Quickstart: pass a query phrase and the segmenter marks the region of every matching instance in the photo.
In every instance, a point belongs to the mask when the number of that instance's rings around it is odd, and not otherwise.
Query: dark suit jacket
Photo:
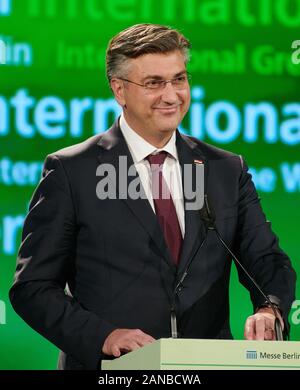
[[[108,163],[113,164],[119,173],[118,156],[128,156],[129,165],[134,163],[117,123],[106,132],[93,137],[80,144],[67,148],[48,156],[45,165],[42,179],[32,198],[28,215],[25,221],[14,284],[10,292],[11,302],[18,314],[33,328],[63,351],[60,360],[60,367],[67,369],[97,369],[104,340],[111,331],[117,328],[139,328],[156,338],[170,337],[170,309],[175,281],[181,276],[189,260],[193,259],[189,273],[178,296],[176,304],[181,338],[230,338],[228,291],[231,259],[217,239],[214,232],[209,232],[203,246],[198,249],[206,233],[198,211],[185,211],[185,226],[186,230],[180,263],[177,269],[167,248],[156,217],[147,199],[131,199],[99,200],[96,195],[96,186],[100,179],[95,173],[99,164]],[[277,240],[264,216],[251,178],[241,157],[206,144],[196,139],[177,134],[177,147],[180,164],[194,164],[194,159],[201,159],[205,165],[205,189],[215,210],[217,227],[224,240],[237,254],[250,273],[254,276],[265,292],[279,297],[285,319],[294,296],[295,276],[287,256],[279,249]],[[240,281],[250,292],[254,307],[259,306],[264,300],[240,270]],[[67,284],[69,293],[65,289]]]

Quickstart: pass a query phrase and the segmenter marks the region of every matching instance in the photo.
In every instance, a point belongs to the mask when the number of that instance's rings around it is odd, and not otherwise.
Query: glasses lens
[[[183,75],[173,79],[172,82],[173,86],[177,88],[184,88],[186,85],[188,80],[186,75]]]
[[[179,89],[184,89],[186,86],[190,78],[188,74],[184,74],[171,80],[166,81],[162,80],[151,80],[147,81],[144,85],[146,89],[155,90],[159,90],[164,88],[166,84],[166,83],[170,82],[174,88]]]
[[[184,74],[186,75],[183,75],[173,79],[172,82],[173,87],[180,90],[180,89],[184,89],[187,88],[189,77],[188,79],[188,75]]]
[[[163,80],[150,80],[148,81],[144,84],[147,89],[159,89],[163,86],[164,82]]]

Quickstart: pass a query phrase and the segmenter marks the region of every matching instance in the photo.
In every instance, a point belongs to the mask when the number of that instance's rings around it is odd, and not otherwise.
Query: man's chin
[[[173,127],[172,124],[169,124],[165,126],[161,126],[157,128],[159,129],[161,133],[168,133],[172,132],[176,130],[178,126],[177,121],[176,124],[175,123]]]
[[[164,132],[168,132],[176,130],[176,129],[180,123],[181,122],[177,119],[179,118],[164,118],[163,120],[157,121],[157,128]]]

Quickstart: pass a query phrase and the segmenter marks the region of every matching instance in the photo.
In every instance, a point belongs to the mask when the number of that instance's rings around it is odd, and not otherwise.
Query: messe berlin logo
[[[3,16],[9,16],[11,13],[11,0],[0,0],[0,17]]]
[[[257,356],[257,351],[249,350],[247,350],[246,353],[246,359],[255,359],[259,358]]]

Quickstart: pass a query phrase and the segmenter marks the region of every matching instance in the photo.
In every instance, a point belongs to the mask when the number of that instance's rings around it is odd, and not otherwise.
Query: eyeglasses
[[[142,84],[123,78],[119,78],[119,79],[142,87],[146,89],[147,90],[163,90],[165,87],[167,83],[171,83],[174,89],[179,90],[185,89],[188,83],[191,78],[191,74],[187,73],[174,78],[169,80],[165,80],[151,79]]]

